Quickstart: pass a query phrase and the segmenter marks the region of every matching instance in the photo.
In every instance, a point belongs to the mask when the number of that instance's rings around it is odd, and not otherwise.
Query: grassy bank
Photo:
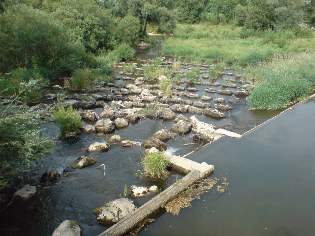
[[[314,93],[315,85],[315,52],[309,53],[301,53],[292,55],[287,58],[279,58],[272,61],[273,62],[266,63],[259,67],[254,67],[249,70],[249,76],[257,83],[249,98],[250,106],[254,109],[277,109],[285,107],[308,96],[310,93]]]
[[[226,64],[237,64],[242,66],[253,65],[270,59],[275,55],[281,55],[289,53],[295,53],[315,49],[314,33],[303,29],[288,30],[279,32],[267,31],[263,32],[250,30],[245,30],[244,28],[226,25],[215,26],[207,24],[187,25],[189,24],[179,24],[172,37],[166,40],[163,45],[163,54],[169,56],[182,57],[191,59],[197,61],[203,61],[208,64],[222,62]]]

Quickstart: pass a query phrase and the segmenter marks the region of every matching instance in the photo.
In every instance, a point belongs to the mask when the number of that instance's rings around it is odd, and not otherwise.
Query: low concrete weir
[[[120,221],[98,236],[110,236],[123,235],[127,233],[137,226],[139,223],[143,221],[149,216],[158,210],[162,207],[168,202],[197,181],[211,174],[214,170],[214,166],[208,164],[204,162],[200,164],[191,160],[181,157],[172,155],[167,153],[169,156],[172,168],[176,170],[187,174],[183,179],[179,180],[168,188],[155,197],[139,208],[134,212],[130,215],[124,218]]]

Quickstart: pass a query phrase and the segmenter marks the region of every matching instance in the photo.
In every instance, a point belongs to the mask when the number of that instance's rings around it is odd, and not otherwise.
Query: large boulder
[[[99,118],[99,117],[94,111],[90,110],[85,110],[82,114],[82,119],[86,121],[92,122],[96,122]]]
[[[37,190],[36,186],[25,185],[22,189],[19,189],[19,190],[15,192],[14,197],[16,199],[27,200],[34,196],[36,194]]]
[[[114,135],[110,137],[109,141],[110,143],[121,142],[122,140],[121,136],[117,135]]]
[[[114,110],[110,108],[104,108],[104,110],[102,113],[101,111],[100,118],[113,118],[115,114]]]
[[[80,236],[81,234],[81,230],[79,226],[75,221],[65,220],[55,229],[52,235],[53,236]]]
[[[85,156],[82,156],[80,157],[73,162],[71,166],[73,168],[82,168],[95,164],[97,162],[96,159],[97,158]]]
[[[115,119],[114,123],[117,129],[119,129],[127,127],[129,124],[127,119],[122,118],[118,118],[116,119]]]
[[[192,129],[192,124],[189,122],[183,120],[179,120],[177,123],[172,126],[171,131],[177,133],[181,135],[184,135],[190,133]]]
[[[104,224],[111,224],[116,223],[125,217],[129,215],[134,212],[137,208],[133,203],[132,201],[126,198],[120,198],[122,199],[117,199],[109,202],[107,203],[103,206],[92,211],[96,214],[97,222]]]
[[[113,122],[109,119],[101,119],[97,121],[95,125],[96,132],[101,133],[111,133],[115,131],[115,126]]]
[[[158,148],[156,149],[163,151],[161,150],[166,150],[167,147],[166,144],[159,139],[154,137],[152,137],[143,141],[142,146],[143,147],[146,149],[149,149],[153,147]]]
[[[88,149],[88,152],[103,152],[108,151],[109,148],[107,143],[105,142],[96,142],[92,144],[91,144]]]
[[[175,135],[173,135],[175,134],[165,129],[162,129],[158,131],[152,136],[164,142],[169,140],[170,139],[174,138]]]

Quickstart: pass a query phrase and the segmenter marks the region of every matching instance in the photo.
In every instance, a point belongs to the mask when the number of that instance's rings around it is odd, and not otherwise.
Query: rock
[[[59,172],[55,170],[49,170],[51,171],[47,171],[41,176],[40,180],[43,182],[56,182],[60,179],[60,175],[61,176]]]
[[[177,86],[175,89],[179,91],[184,91],[186,89],[182,86]]]
[[[234,93],[232,91],[227,89],[228,90],[218,90],[217,92],[218,94],[227,95],[231,95]]]
[[[222,84],[222,87],[231,88],[237,88],[237,85],[233,83],[228,83],[230,84]]]
[[[113,143],[114,142],[121,142],[122,140],[121,136],[118,135],[114,135],[110,137],[109,142]]]
[[[104,109],[104,111],[100,114],[100,118],[110,118],[110,119],[114,117],[114,110],[110,108],[106,109]]]
[[[187,117],[181,114],[180,114],[176,117],[175,122],[177,122],[181,120],[188,122],[190,122],[190,119]]]
[[[186,88],[187,91],[192,92],[196,92],[199,90],[197,88],[193,87],[190,87]]]
[[[114,122],[115,125],[117,129],[119,129],[127,127],[129,124],[127,119],[121,118],[117,118]]]
[[[90,145],[88,149],[88,152],[103,152],[108,151],[109,147],[108,147],[107,143],[103,142],[104,143],[96,142],[95,143]]]
[[[206,88],[205,91],[207,93],[215,93],[218,91],[216,89],[210,88]]]
[[[217,110],[221,111],[225,111],[230,110],[233,108],[231,106],[222,104],[215,104],[214,106]]]
[[[81,130],[83,131],[81,132],[88,133],[94,133],[95,131],[95,127],[93,125],[87,124],[82,124]]]
[[[64,101],[64,107],[68,107],[72,106],[73,107],[77,107],[79,103],[79,101],[77,100],[68,100]]]
[[[168,141],[170,139],[174,138],[175,135],[171,132],[165,129],[162,129],[158,131],[154,134],[153,133],[153,137],[154,137],[162,141],[163,142]]]
[[[167,108],[163,109],[162,108],[159,112],[158,116],[165,121],[167,121],[175,119],[176,115],[172,110],[173,109]]]
[[[23,200],[27,200],[34,196],[36,194],[37,190],[38,189],[34,186],[26,185],[21,189],[19,190],[14,193],[14,198]]]
[[[210,103],[200,102],[201,101],[197,101],[193,103],[193,106],[201,108],[207,108],[211,107],[211,104]]]
[[[52,235],[53,236],[80,236],[81,234],[81,230],[79,226],[75,221],[65,220],[55,229]]]
[[[126,117],[126,118],[130,123],[135,124],[143,117],[139,114],[137,113],[129,113]]]
[[[96,132],[101,133],[111,133],[115,131],[115,126],[113,122],[109,119],[101,119],[97,121],[95,125],[96,131]]]
[[[78,138],[79,134],[80,133],[74,132],[68,132],[64,135],[63,139],[68,140],[70,139],[74,139]]]
[[[248,96],[249,95],[247,91],[245,90],[237,90],[233,93],[237,96]]]
[[[214,118],[221,119],[221,118],[225,118],[225,114],[221,112],[220,112],[216,109],[208,108],[204,110],[204,115]]]
[[[45,94],[44,97],[44,99],[49,100],[55,100],[57,97],[57,95],[53,94]]]
[[[192,129],[192,124],[188,122],[183,120],[179,120],[177,123],[172,126],[171,131],[177,133],[181,135],[184,135],[190,133]]]
[[[96,158],[92,157],[84,156],[82,156],[80,157],[73,162],[75,163],[72,163],[71,167],[75,169],[78,168],[82,168],[95,164],[97,162]]]
[[[202,114],[203,112],[203,110],[199,108],[192,106],[191,105],[188,109],[188,112],[191,113],[198,114]]]
[[[131,188],[130,195],[132,198],[143,197],[155,192],[158,192],[159,191],[157,186],[154,185],[150,187],[138,187],[134,185],[132,185]]]
[[[205,101],[209,101],[213,98],[212,97],[208,96],[203,96],[202,95],[201,100]]]
[[[193,140],[196,142],[206,143],[214,141],[212,140],[214,139],[210,136],[206,134],[202,133],[197,133],[193,135]]]
[[[216,103],[221,103],[221,104],[225,103],[225,99],[223,98],[215,98],[214,101]]]
[[[95,213],[97,218],[97,222],[105,224],[111,224],[116,223],[125,217],[129,215],[134,212],[137,208],[133,203],[132,201],[126,198],[120,198],[122,199],[117,199],[113,201],[107,203],[103,206],[94,210],[94,214]]]
[[[94,111],[90,110],[85,110],[82,115],[82,119],[86,121],[95,122],[99,119],[99,117]]]
[[[124,147],[135,147],[139,145],[137,142],[128,140],[125,140],[121,141],[121,146]]]
[[[144,149],[149,149],[153,147],[158,148],[156,149],[163,151],[161,150],[166,150],[167,147],[166,144],[159,139],[154,137],[150,137],[152,138],[147,139],[142,142],[142,147],[146,148]]]
[[[201,95],[190,93],[184,93],[183,95],[186,97],[194,99],[198,99],[200,96]]]
[[[188,109],[189,105],[174,104],[174,105],[169,108],[174,112],[181,113],[187,113],[188,111]]]
[[[144,152],[144,156],[148,155],[148,154],[160,152],[159,151],[157,148],[153,147],[149,149],[146,149]]]

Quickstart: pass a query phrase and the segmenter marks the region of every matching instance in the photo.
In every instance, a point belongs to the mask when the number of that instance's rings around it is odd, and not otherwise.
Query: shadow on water
[[[315,102],[310,102],[298,106],[289,112],[246,136],[237,140],[229,138],[222,139],[193,154],[189,157],[199,162],[205,161],[214,165],[216,170],[214,176],[218,177],[227,176],[230,185],[226,192],[222,194],[213,189],[199,200],[194,201],[191,208],[183,209],[178,217],[167,214],[162,215],[157,221],[142,231],[139,235],[250,235],[315,235],[314,219],[315,213],[315,191],[312,186],[315,181],[315,157],[314,138],[315,128],[314,124],[315,108]]]

